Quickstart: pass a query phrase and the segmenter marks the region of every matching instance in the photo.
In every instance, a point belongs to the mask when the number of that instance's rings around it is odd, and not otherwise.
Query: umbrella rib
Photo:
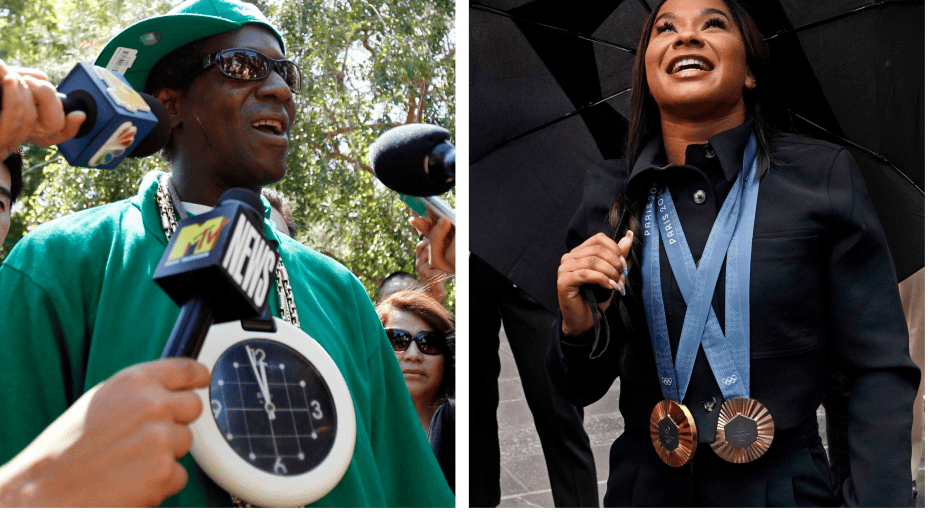
[[[789,110],[791,115],[818,129],[837,140],[852,146],[872,156],[876,159],[884,163],[890,167],[907,181],[914,187],[924,196],[924,190],[920,187],[910,178],[903,172],[890,160],[881,154],[864,147],[832,132],[798,114],[793,111]]]
[[[646,11],[650,13],[652,10],[646,0],[639,0],[642,5],[646,10]]]
[[[901,3],[908,3],[923,4],[925,0],[877,0],[870,3],[832,17],[793,28],[781,30],[769,36],[763,38],[763,41],[768,41],[778,36],[795,33],[805,29],[811,28],[838,20],[851,15],[868,9],[880,7],[888,4]]]
[[[608,41],[587,36],[581,33],[539,22],[534,21],[519,17],[508,12],[474,2],[470,2],[470,7],[479,10],[505,17],[510,18],[515,21],[550,29],[555,31],[571,35],[584,40],[604,45],[635,54],[637,50]]]
[[[620,95],[630,91],[631,87],[619,91],[603,99],[589,103],[571,112],[516,135],[497,141],[493,147],[476,158],[471,160],[469,164],[470,166],[511,142],[536,132],[554,124],[574,116],[592,107],[600,104]]]

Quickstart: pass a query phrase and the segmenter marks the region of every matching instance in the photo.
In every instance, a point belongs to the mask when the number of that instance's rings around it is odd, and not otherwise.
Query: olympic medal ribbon
[[[668,190],[661,191],[657,198],[658,217],[661,227],[661,238],[683,297],[688,304],[677,356],[696,355],[696,345],[701,344],[725,400],[719,417],[714,450],[721,458],[737,463],[752,461],[765,453],[774,436],[774,424],[768,411],[761,403],[750,398],[749,337],[749,286],[752,239],[759,184],[755,176],[755,140],[751,135],[744,154],[743,167],[714,224],[699,263],[695,264]],[[723,258],[727,260],[725,334],[723,334],[711,303]],[[681,396],[687,390],[682,385]]]
[[[642,292],[659,381],[664,398],[680,403],[683,397],[679,392],[675,372],[686,371],[688,375],[692,367],[676,367],[671,352],[661,287],[658,229],[654,208],[658,193],[658,187],[656,183],[651,188],[643,219],[643,236],[644,242],[641,269],[644,282]]]
[[[734,184],[714,223],[698,267],[694,262],[669,191],[665,189],[658,199],[658,215],[666,251],[681,292],[687,305],[677,357],[688,357],[687,363],[693,364],[697,351],[696,347],[702,344],[712,371],[720,385],[723,396],[742,396],[747,394],[745,381],[726,348],[726,342],[718,320],[711,304],[722,263],[739,219],[740,201],[746,177],[741,174]],[[683,396],[690,381],[680,381],[679,385]]]
[[[687,307],[677,356],[689,356],[691,364],[696,356],[696,346],[702,344],[710,366],[725,399],[742,396],[749,397],[748,322],[740,325],[738,312],[727,305],[727,323],[738,329],[744,328],[746,334],[732,337],[737,342],[745,340],[743,348],[730,349],[711,304],[723,259],[740,255],[738,225],[747,221],[750,225],[754,222],[755,203],[745,205],[743,201],[755,201],[758,193],[758,184],[754,179],[756,170],[755,155],[756,146],[754,135],[750,135],[744,154],[742,168],[716,218],[699,262],[695,263],[669,192],[666,188],[658,198],[657,204],[663,242],[677,282]],[[728,275],[726,281],[726,293],[737,297],[743,293],[748,297],[748,273],[747,269],[745,290],[740,292],[739,279]],[[746,245],[751,249],[751,225],[748,229],[749,239]],[[742,215],[744,206],[751,211],[751,216]],[[682,382],[682,396],[686,390],[687,382]]]
[[[759,180],[754,176],[754,167],[746,181],[752,185],[742,200],[742,215],[735,234],[727,252],[726,324],[725,341],[730,355],[740,366],[743,372],[746,394],[741,396],[727,396],[721,408],[717,423],[716,439],[711,445],[715,453],[724,460],[735,463],[747,463],[760,457],[770,448],[775,432],[774,421],[771,414],[763,404],[750,397],[750,283],[752,246]]]
[[[696,444],[696,429],[688,410],[679,403],[685,395],[698,345],[702,345],[714,375],[726,400],[722,409],[714,449],[724,460],[741,463],[760,457],[771,443],[775,431],[771,416],[762,404],[749,398],[749,273],[753,230],[759,183],[755,176],[755,138],[751,135],[744,152],[743,167],[715,221],[699,263],[695,263],[668,190],[653,184],[644,216],[645,249],[642,266],[644,279],[650,282],[643,291],[661,387],[666,398],[655,407],[650,422],[653,443],[661,459],[671,466],[680,466],[693,456],[693,451],[681,450],[676,440],[682,437],[690,438],[689,430],[680,431],[673,419],[686,415]],[[687,307],[675,361],[672,368],[660,279],[659,235]],[[726,299],[726,325],[728,333],[724,335],[711,304],[724,257],[727,261]]]
[[[643,295],[659,380],[664,399],[654,407],[650,419],[650,430],[652,443],[659,457],[669,466],[679,467],[687,463],[695,455],[697,444],[696,425],[688,408],[680,403],[684,395],[678,391],[677,374],[684,373],[687,381],[693,364],[675,367],[672,357],[661,288],[659,247],[657,220],[654,215],[655,202],[658,191],[656,183],[651,189],[643,220],[645,243],[641,267],[644,281]]]

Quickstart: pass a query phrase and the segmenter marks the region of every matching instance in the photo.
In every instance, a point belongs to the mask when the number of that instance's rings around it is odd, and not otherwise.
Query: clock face
[[[292,348],[275,340],[256,338],[237,343],[225,350],[213,368],[209,397],[215,422],[223,438],[242,459],[257,468],[271,474],[289,476],[307,473],[318,466],[328,455],[336,441],[337,419],[336,406],[328,386],[320,373],[308,359]]]

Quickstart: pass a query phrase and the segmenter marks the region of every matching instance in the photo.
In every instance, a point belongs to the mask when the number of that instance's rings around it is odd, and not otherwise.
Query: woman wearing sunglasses
[[[454,338],[454,323],[451,315],[443,306],[421,291],[405,290],[394,293],[378,305],[376,310],[398,359],[403,376],[415,408],[451,489],[455,491],[454,484],[454,421],[455,415],[453,398],[455,393]]]

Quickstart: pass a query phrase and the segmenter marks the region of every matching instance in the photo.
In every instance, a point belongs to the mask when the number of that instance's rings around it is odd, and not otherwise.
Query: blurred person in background
[[[421,290],[421,285],[418,277],[408,272],[402,271],[397,271],[390,274],[383,280],[379,286],[376,299],[378,303],[382,302],[393,293],[405,290]]]
[[[19,196],[22,190],[22,170],[23,162],[21,153],[17,151],[9,155],[0,162],[0,245],[2,245],[9,231],[12,206],[15,201]]]
[[[296,240],[297,231],[292,214],[292,205],[285,195],[268,187],[263,187],[261,193],[268,201],[271,207],[271,220],[273,220],[278,230]]]

